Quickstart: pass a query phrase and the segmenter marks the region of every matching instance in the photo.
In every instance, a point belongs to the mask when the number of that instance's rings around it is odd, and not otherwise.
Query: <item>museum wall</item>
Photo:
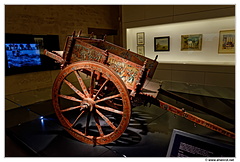
[[[118,35],[109,39],[116,44],[122,45],[126,48],[126,28],[132,28],[139,27],[188,21],[222,17],[231,16],[235,16],[235,6],[217,5],[209,5],[205,6],[199,5],[144,5],[134,5],[112,6],[106,5],[96,6],[82,5],[78,6],[74,5],[45,5],[5,5],[5,33],[43,35],[47,34],[59,36],[59,41],[60,49],[63,48],[66,36],[71,34],[75,30],[82,30],[82,36],[88,36],[88,28],[92,28],[111,29],[118,30]],[[5,109],[8,110],[19,107],[19,105],[23,106],[46,100],[51,99],[51,89],[54,80],[59,71],[53,70],[51,71],[45,71],[6,76],[5,79],[5,98],[10,99],[5,101]],[[198,83],[196,78],[201,78],[201,83],[213,85],[219,85],[225,87],[235,87],[235,82],[234,78],[235,72],[235,66],[212,66],[192,65],[186,66],[182,64],[166,63],[160,63],[155,74],[155,78],[159,80],[168,80],[181,82]],[[203,80],[202,75],[209,76]],[[18,104],[17,105],[9,101],[10,100]]]
[[[88,36],[88,28],[112,29],[117,30],[119,29],[119,6],[117,5],[112,6],[108,5],[5,5],[5,33],[22,34],[45,35],[59,35],[59,41],[60,49],[63,49],[65,41],[67,35],[71,35],[74,30],[78,31],[82,30],[82,36]],[[55,78],[58,73],[59,70],[45,71],[6,76],[5,79],[5,109],[8,110],[16,107],[32,104],[36,102],[47,100],[51,99],[51,89]],[[120,44],[119,34],[115,36],[113,43]]]
[[[234,95],[235,81],[235,54],[218,54],[219,32],[221,30],[235,30],[235,5],[222,5],[158,5],[154,6],[150,5],[141,5],[135,6],[129,5],[127,6],[122,6],[123,34],[123,40],[126,40],[124,46],[133,51],[137,52],[137,38],[136,33],[140,32],[144,32],[145,36],[145,56],[152,58],[154,58],[157,54],[159,65],[153,79],[173,82],[177,82],[179,87],[183,87],[187,84],[198,84],[210,88],[215,86],[219,87],[219,91],[227,87],[231,89],[231,90]],[[202,50],[198,51],[181,51],[181,35],[187,35],[190,34],[203,34]],[[170,36],[170,51],[158,52],[154,52],[154,37],[161,37],[164,36]]]
[[[123,32],[126,32],[126,29],[129,28],[147,26],[164,24],[189,21],[205,19],[215,18],[231,16],[235,16],[235,6],[233,5],[123,5],[122,8],[122,18]],[[125,36],[127,35],[123,34],[124,38],[122,39],[125,40]]]
[[[230,17],[217,18],[211,19],[207,19],[195,21],[182,22],[166,24],[150,26],[131,28],[127,28],[127,49],[130,49],[132,51],[137,52],[137,42],[136,35],[140,32],[144,32],[145,38],[145,45],[144,43],[145,51],[145,56],[154,59],[157,54],[159,63],[187,63],[206,64],[210,64],[235,65],[235,53],[219,53],[218,46],[219,48],[219,32],[227,30],[235,30],[235,16]],[[192,50],[182,50],[182,44],[181,35],[196,35],[201,34],[202,36],[200,44],[200,49]],[[169,51],[154,51],[154,38],[161,37],[166,37],[167,35],[169,38]]]
[[[119,26],[119,21],[118,23],[119,15],[119,6],[115,5],[5,5],[5,33],[44,35],[48,34],[51,35],[59,35],[59,39],[60,49],[64,49],[63,48],[65,41],[67,35],[71,35],[74,30],[77,31],[82,30],[82,36],[88,36],[88,28],[113,29],[118,30]]]

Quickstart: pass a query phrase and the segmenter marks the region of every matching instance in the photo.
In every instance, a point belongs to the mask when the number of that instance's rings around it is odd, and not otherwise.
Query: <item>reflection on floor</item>
[[[217,140],[224,143],[235,145],[235,140],[201,126],[195,125],[191,122],[181,117],[176,116],[171,113],[149,104],[147,107],[141,106],[133,108],[130,122],[127,129],[118,140],[103,146],[93,146],[78,141],[69,135],[59,123],[53,111],[52,105],[51,101],[45,101],[17,109],[6,111],[5,116],[6,121],[5,152],[5,156],[9,157],[20,156],[26,156],[63,157],[112,157],[116,156],[137,157],[166,157],[167,152],[173,129],[177,129],[194,134]],[[234,119],[235,115],[234,111],[235,107],[234,100],[208,97],[184,94],[179,94],[190,99],[231,118]],[[197,110],[185,106],[187,111],[203,118],[219,125],[234,132],[235,126]],[[183,105],[164,96],[160,96],[161,99],[182,108]]]

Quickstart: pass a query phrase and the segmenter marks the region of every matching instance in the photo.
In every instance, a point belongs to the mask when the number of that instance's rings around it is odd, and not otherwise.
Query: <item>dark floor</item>
[[[73,138],[62,128],[54,114],[51,101],[46,101],[7,111],[5,114],[5,124],[6,128],[5,139],[5,157],[30,157],[34,156],[55,157],[119,157],[166,157],[173,130],[176,129],[184,131],[193,134],[216,140],[220,143],[229,144],[235,146],[235,140],[201,126],[195,125],[191,122],[181,117],[176,116],[171,113],[152,105],[149,107],[140,106],[133,109],[130,123],[124,134],[116,141],[107,145],[101,146],[93,146],[78,141]],[[188,98],[201,102],[210,107],[217,107],[219,112],[231,118],[235,118],[234,107],[235,109],[234,101],[209,97],[197,96],[191,96],[187,95]],[[234,131],[235,126],[196,110],[190,109],[187,111],[220,125],[225,128]],[[167,100],[173,104],[180,104],[163,96],[162,99]],[[43,119],[39,118],[43,115]]]

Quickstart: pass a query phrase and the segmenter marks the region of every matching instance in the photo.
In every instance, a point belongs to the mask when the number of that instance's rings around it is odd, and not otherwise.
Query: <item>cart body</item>
[[[63,51],[56,51],[50,52],[45,49],[44,54],[52,58],[61,64],[61,70],[54,83],[52,91],[53,105],[57,116],[64,127],[72,136],[81,141],[89,144],[100,145],[112,142],[119,138],[123,134],[127,127],[130,120],[131,112],[131,107],[135,105],[150,103],[158,106],[172,113],[183,117],[193,122],[218,132],[234,139],[236,135],[232,132],[212,123],[200,118],[185,111],[162,101],[157,98],[157,95],[144,94],[142,90],[147,79],[151,79],[153,76],[158,64],[157,57],[153,60],[101,39],[85,38],[78,35],[76,36],[74,31],[72,36],[67,37],[66,43]],[[73,75],[78,80],[78,86],[70,81]],[[72,95],[64,90],[64,86],[69,88],[76,95]],[[192,102],[177,97],[185,103],[190,103]],[[207,109],[207,112],[216,115],[222,116]],[[159,87],[154,87],[157,88],[150,91],[160,92]],[[84,79],[83,74],[89,75],[89,79]],[[71,106],[63,106],[67,100]],[[196,104],[192,104],[196,107],[202,107]],[[90,123],[96,123],[93,125]],[[176,97],[171,94],[171,96]]]
[[[157,59],[153,60],[141,55],[135,53],[131,51],[101,39],[86,38],[82,37],[78,37],[74,36],[68,36],[66,42],[61,58],[58,57],[53,53],[46,51],[45,54],[53,58],[61,63],[63,67],[78,61],[95,61],[107,65],[117,73],[123,81],[127,88],[135,93],[139,89],[144,85],[145,79],[153,77],[155,71],[158,64]]]

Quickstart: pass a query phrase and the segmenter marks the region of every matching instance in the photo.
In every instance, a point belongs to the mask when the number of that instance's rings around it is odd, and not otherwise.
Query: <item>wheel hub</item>
[[[87,109],[91,112],[92,112],[95,106],[95,101],[91,98],[86,98],[84,99],[83,100],[81,104],[80,103],[81,109],[81,110],[86,109]]]

